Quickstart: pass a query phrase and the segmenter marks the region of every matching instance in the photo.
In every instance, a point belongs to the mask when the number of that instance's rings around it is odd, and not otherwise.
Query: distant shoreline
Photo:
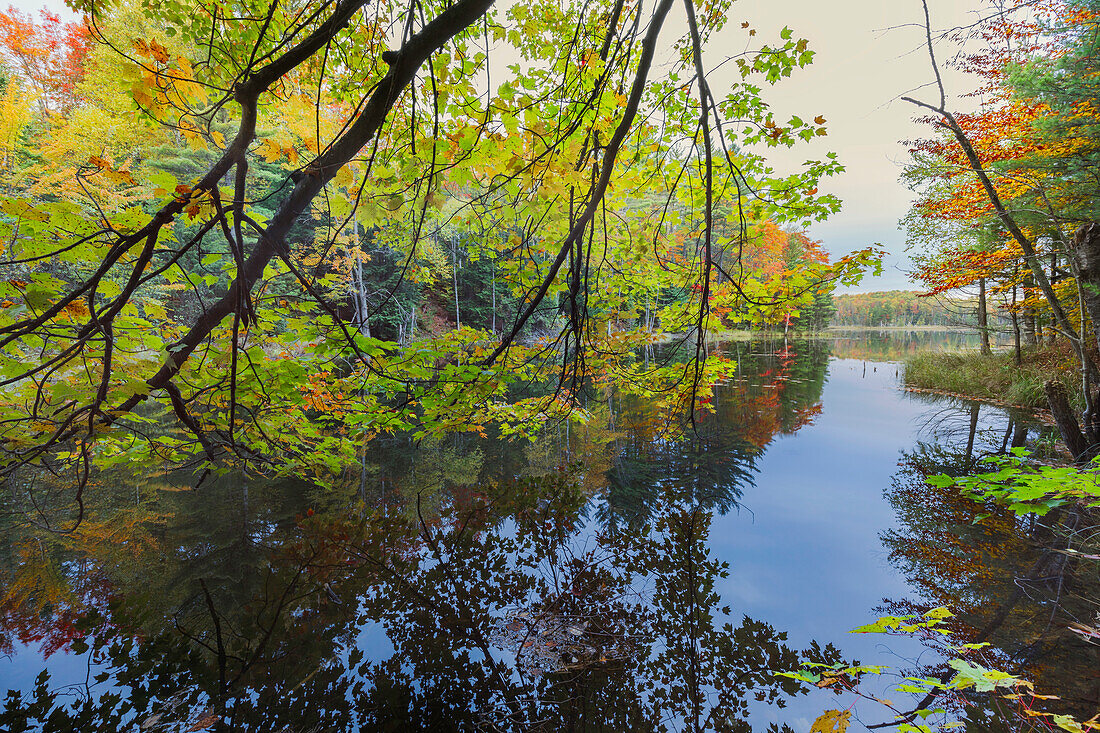
[[[855,332],[861,333],[880,332],[929,332],[952,333],[972,333],[977,335],[976,328],[961,326],[937,326],[918,325],[914,326],[831,326],[818,330],[789,330],[786,334],[781,330],[746,330],[742,329],[718,331],[708,331],[707,341],[750,341],[759,339],[790,338],[813,338]],[[659,335],[653,342],[663,344],[682,339],[685,334],[666,333]]]
[[[827,327],[826,332],[839,331],[929,331],[946,332],[973,333],[977,334],[977,329],[972,327],[960,326],[946,326],[924,325],[900,326],[863,326],[831,325]]]

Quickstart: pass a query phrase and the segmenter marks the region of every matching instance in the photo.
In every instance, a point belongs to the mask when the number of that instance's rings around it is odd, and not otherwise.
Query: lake
[[[1034,563],[1041,529],[924,484],[924,474],[974,469],[981,458],[1019,445],[1049,451],[1049,439],[1026,414],[901,389],[898,359],[917,350],[972,345],[962,334],[863,332],[816,339],[729,342],[716,347],[738,361],[737,376],[715,390],[713,409],[678,439],[643,400],[610,398],[586,403],[587,425],[548,425],[532,443],[462,435],[432,442],[390,437],[362,447],[360,462],[324,483],[221,474],[192,489],[193,477],[172,471],[137,477],[116,471],[95,476],[86,492],[86,515],[76,532],[57,531],[71,511],[71,491],[42,475],[21,475],[4,485],[0,565],[0,682],[9,691],[0,727],[15,730],[604,730],[608,731],[806,729],[823,709],[851,703],[773,673],[854,659],[907,672],[935,670],[945,651],[931,636],[848,633],[884,614],[918,613],[946,604],[959,614],[949,624],[959,640],[973,637],[1003,605],[1006,617],[986,634],[1005,661],[1022,662],[1043,686],[1086,700],[1096,654],[1057,635],[1041,587],[1019,600],[1014,581]],[[863,702],[855,714],[868,725],[892,718],[888,709]],[[868,682],[885,690],[896,679]]]

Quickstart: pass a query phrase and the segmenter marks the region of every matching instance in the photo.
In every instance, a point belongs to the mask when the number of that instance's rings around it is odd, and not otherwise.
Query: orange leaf
[[[166,48],[161,45],[154,38],[149,45],[149,49],[152,56],[155,60],[162,64],[166,64],[169,60],[169,55]]]

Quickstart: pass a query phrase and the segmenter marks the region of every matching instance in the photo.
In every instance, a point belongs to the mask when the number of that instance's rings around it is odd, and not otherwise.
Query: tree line
[[[922,291],[911,290],[897,290],[863,293],[848,293],[834,295],[832,299],[836,311],[830,322],[838,326],[871,326],[894,327],[907,326],[976,327],[980,305],[976,298],[939,296],[929,297]],[[1009,318],[998,311],[993,317],[993,328],[1000,331],[1009,325]]]

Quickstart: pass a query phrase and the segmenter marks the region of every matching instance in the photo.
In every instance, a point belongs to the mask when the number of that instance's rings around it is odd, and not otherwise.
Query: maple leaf
[[[810,729],[810,733],[845,733],[849,725],[851,713],[850,711],[829,710],[825,712],[816,719]]]

